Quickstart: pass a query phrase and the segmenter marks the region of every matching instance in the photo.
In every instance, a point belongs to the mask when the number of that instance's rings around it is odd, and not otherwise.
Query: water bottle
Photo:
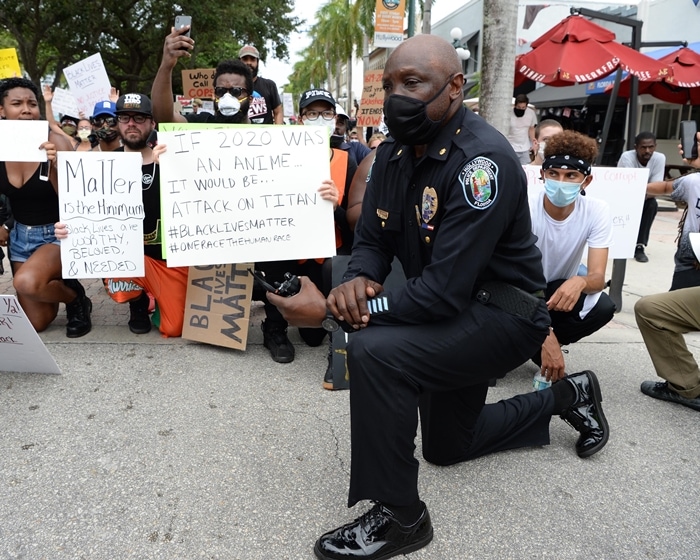
[[[541,370],[538,370],[536,374],[534,375],[533,380],[533,387],[535,391],[543,390],[551,387],[551,381],[547,381],[546,377],[541,374]]]

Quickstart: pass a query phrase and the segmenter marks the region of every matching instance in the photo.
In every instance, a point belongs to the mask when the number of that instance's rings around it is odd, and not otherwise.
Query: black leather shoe
[[[641,384],[641,392],[650,397],[684,405],[697,411],[700,411],[700,397],[692,399],[683,397],[668,387],[668,382],[660,382],[646,381]]]
[[[602,395],[597,378],[593,372],[586,371],[567,376],[563,379],[573,386],[575,394],[575,402],[561,414],[562,418],[581,434],[576,444],[576,450],[579,457],[583,458],[591,456],[602,449],[607,443],[609,436],[609,427],[602,408]]]
[[[134,300],[129,301],[130,314],[130,318],[128,322],[128,326],[131,332],[135,334],[145,334],[151,331],[152,326],[148,312],[150,301],[148,294],[143,290],[140,296]]]
[[[76,280],[64,280],[64,283],[78,294],[76,298],[71,302],[66,304],[67,323],[66,328],[66,336],[70,338],[76,338],[81,337],[87,334],[91,331],[91,319],[90,314],[92,310],[92,305],[91,300],[87,297],[83,286]]]
[[[428,511],[424,503],[422,515],[413,525],[407,526],[401,524],[386,507],[377,502],[370,510],[354,521],[321,536],[316,543],[314,550],[317,557],[322,560],[360,559],[375,560],[387,559],[398,555],[413,552],[429,544],[433,537],[433,529]]]

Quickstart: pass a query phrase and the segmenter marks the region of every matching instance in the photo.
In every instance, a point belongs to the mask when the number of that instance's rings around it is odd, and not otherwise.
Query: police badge
[[[433,230],[434,226],[428,223],[436,216],[438,205],[438,199],[436,190],[434,188],[426,186],[423,191],[420,216],[422,221],[421,228],[429,230]]]

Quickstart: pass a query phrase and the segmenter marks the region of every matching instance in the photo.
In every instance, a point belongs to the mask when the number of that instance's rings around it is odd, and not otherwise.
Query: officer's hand
[[[558,288],[547,302],[547,306],[548,310],[567,312],[571,311],[576,304],[583,290],[587,285],[584,277],[578,276],[574,276],[566,281]]]
[[[267,292],[266,296],[268,300],[279,309],[285,320],[293,326],[315,328],[320,327],[321,323],[326,315],[326,299],[313,282],[307,276],[300,276],[301,287],[299,292],[293,296],[289,297],[280,296],[271,292]]]
[[[382,285],[367,278],[360,276],[342,284],[332,290],[328,298],[327,303],[328,308],[335,317],[339,320],[344,320],[357,330],[366,327],[369,322],[369,313],[367,305],[367,299],[374,297],[383,291]]]
[[[190,51],[194,48],[194,40],[183,35],[190,29],[190,26],[184,26],[177,30],[173,27],[170,34],[166,37],[163,50],[163,56],[161,65],[172,68],[176,65],[179,57],[191,57]]]
[[[548,381],[555,382],[565,377],[565,364],[562,350],[554,333],[550,328],[550,333],[543,344],[541,352],[541,373]]]

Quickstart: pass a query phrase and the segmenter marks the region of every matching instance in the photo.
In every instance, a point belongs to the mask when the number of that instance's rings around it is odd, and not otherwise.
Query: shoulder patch
[[[490,159],[483,157],[477,157],[466,164],[461,171],[459,175],[459,180],[463,188],[463,192],[467,203],[474,208],[478,210],[484,210],[493,204],[498,194],[498,186],[497,182],[498,166]]]

